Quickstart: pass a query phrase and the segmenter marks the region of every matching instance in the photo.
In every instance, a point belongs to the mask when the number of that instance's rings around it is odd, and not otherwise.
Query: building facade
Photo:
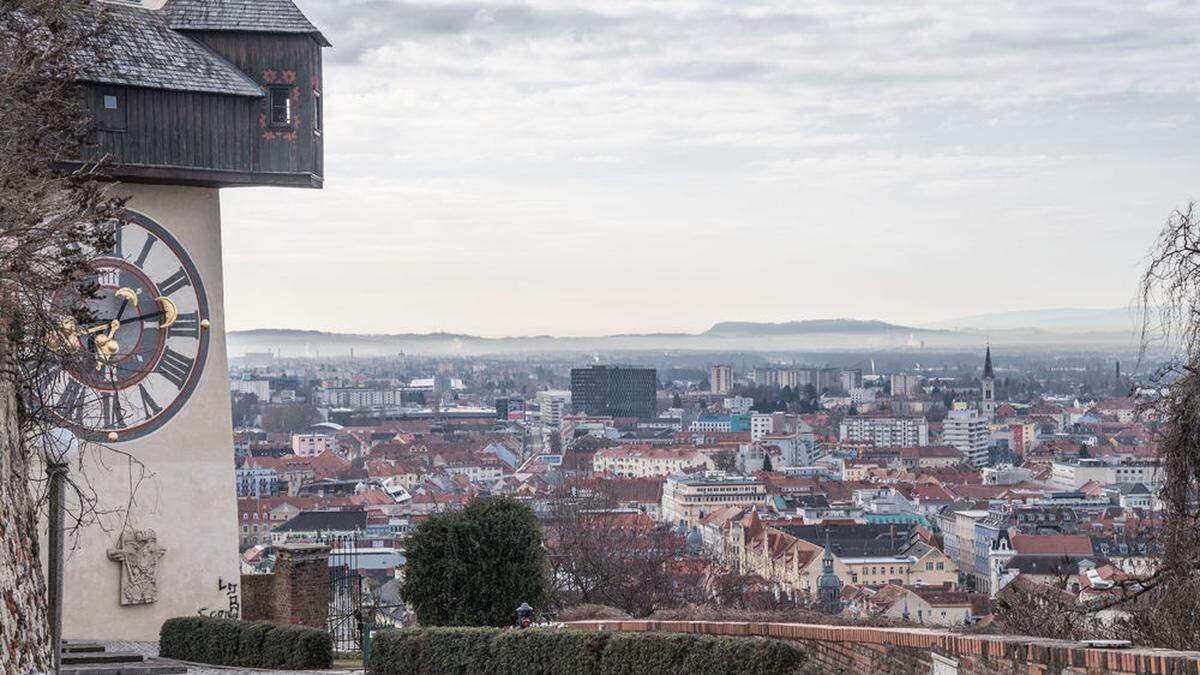
[[[709,393],[725,395],[733,388],[733,369],[731,365],[718,364],[710,367],[709,388]]]
[[[63,423],[98,461],[84,469],[101,505],[111,510],[81,532],[65,564],[63,634],[70,639],[154,640],[165,618],[210,613],[236,614],[241,600],[228,584],[239,577],[236,485],[230,478],[233,456],[224,316],[220,188],[235,186],[321,187],[323,180],[323,139],[321,134],[322,48],[330,44],[289,0],[144,0],[139,3],[108,3],[106,46],[103,62],[84,64],[80,76],[96,134],[84,157],[61,163],[67,171],[101,155],[109,158],[108,175],[119,182],[112,194],[128,197],[126,213],[115,227],[115,246],[99,256],[97,311],[106,316],[114,298],[138,298],[137,311],[162,318],[122,324],[112,338],[121,346],[111,361],[123,359],[152,332],[161,349],[139,356],[139,378],[122,378],[102,394],[90,386],[95,370],[67,373],[66,388],[84,392],[83,406],[63,406]],[[95,7],[87,7],[80,20],[95,20]],[[138,487],[131,500],[131,474]]]
[[[592,416],[627,417],[642,419],[653,419],[656,415],[657,374],[655,369],[631,368],[616,366],[593,366],[586,368],[575,368],[571,370],[571,400],[574,411]]]

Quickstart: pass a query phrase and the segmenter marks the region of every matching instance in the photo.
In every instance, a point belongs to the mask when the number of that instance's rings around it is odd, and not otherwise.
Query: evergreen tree
[[[548,596],[547,565],[539,526],[530,508],[510,498],[477,498],[460,511],[437,514],[422,523],[407,541],[403,598],[414,606],[421,625],[504,626],[515,623],[515,610],[524,601],[536,608],[544,607]]]

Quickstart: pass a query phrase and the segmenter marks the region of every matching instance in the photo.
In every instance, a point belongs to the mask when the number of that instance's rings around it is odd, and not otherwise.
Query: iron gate
[[[338,536],[330,540],[329,572],[330,576],[328,630],[332,636],[335,651],[359,651],[362,646],[362,631],[364,595],[364,581],[358,561],[358,542],[352,536]]]

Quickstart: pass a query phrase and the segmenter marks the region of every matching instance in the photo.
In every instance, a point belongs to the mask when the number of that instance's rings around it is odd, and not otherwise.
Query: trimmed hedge
[[[301,670],[332,667],[333,649],[331,636],[325,631],[304,626],[261,621],[253,621],[198,616],[168,619],[160,629],[159,652],[162,657],[206,664]]]
[[[373,638],[368,672],[372,675],[486,675],[504,673],[555,675],[563,673],[590,675],[626,674],[731,675],[735,674],[778,675],[805,671],[804,653],[795,643],[756,637],[717,637],[691,634],[594,632],[571,629],[417,628],[377,631]]]

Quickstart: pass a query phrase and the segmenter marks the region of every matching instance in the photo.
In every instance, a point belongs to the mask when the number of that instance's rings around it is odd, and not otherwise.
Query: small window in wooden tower
[[[314,106],[313,125],[313,130],[316,135],[321,135],[323,128],[323,121],[322,98],[321,91],[314,88],[313,93]]]
[[[292,120],[292,112],[290,92],[290,88],[285,86],[269,87],[269,100],[270,112],[269,121],[272,126],[281,127],[291,126]]]
[[[94,118],[96,129],[104,131],[127,131],[126,89],[122,87],[105,86],[96,88],[95,93]]]

